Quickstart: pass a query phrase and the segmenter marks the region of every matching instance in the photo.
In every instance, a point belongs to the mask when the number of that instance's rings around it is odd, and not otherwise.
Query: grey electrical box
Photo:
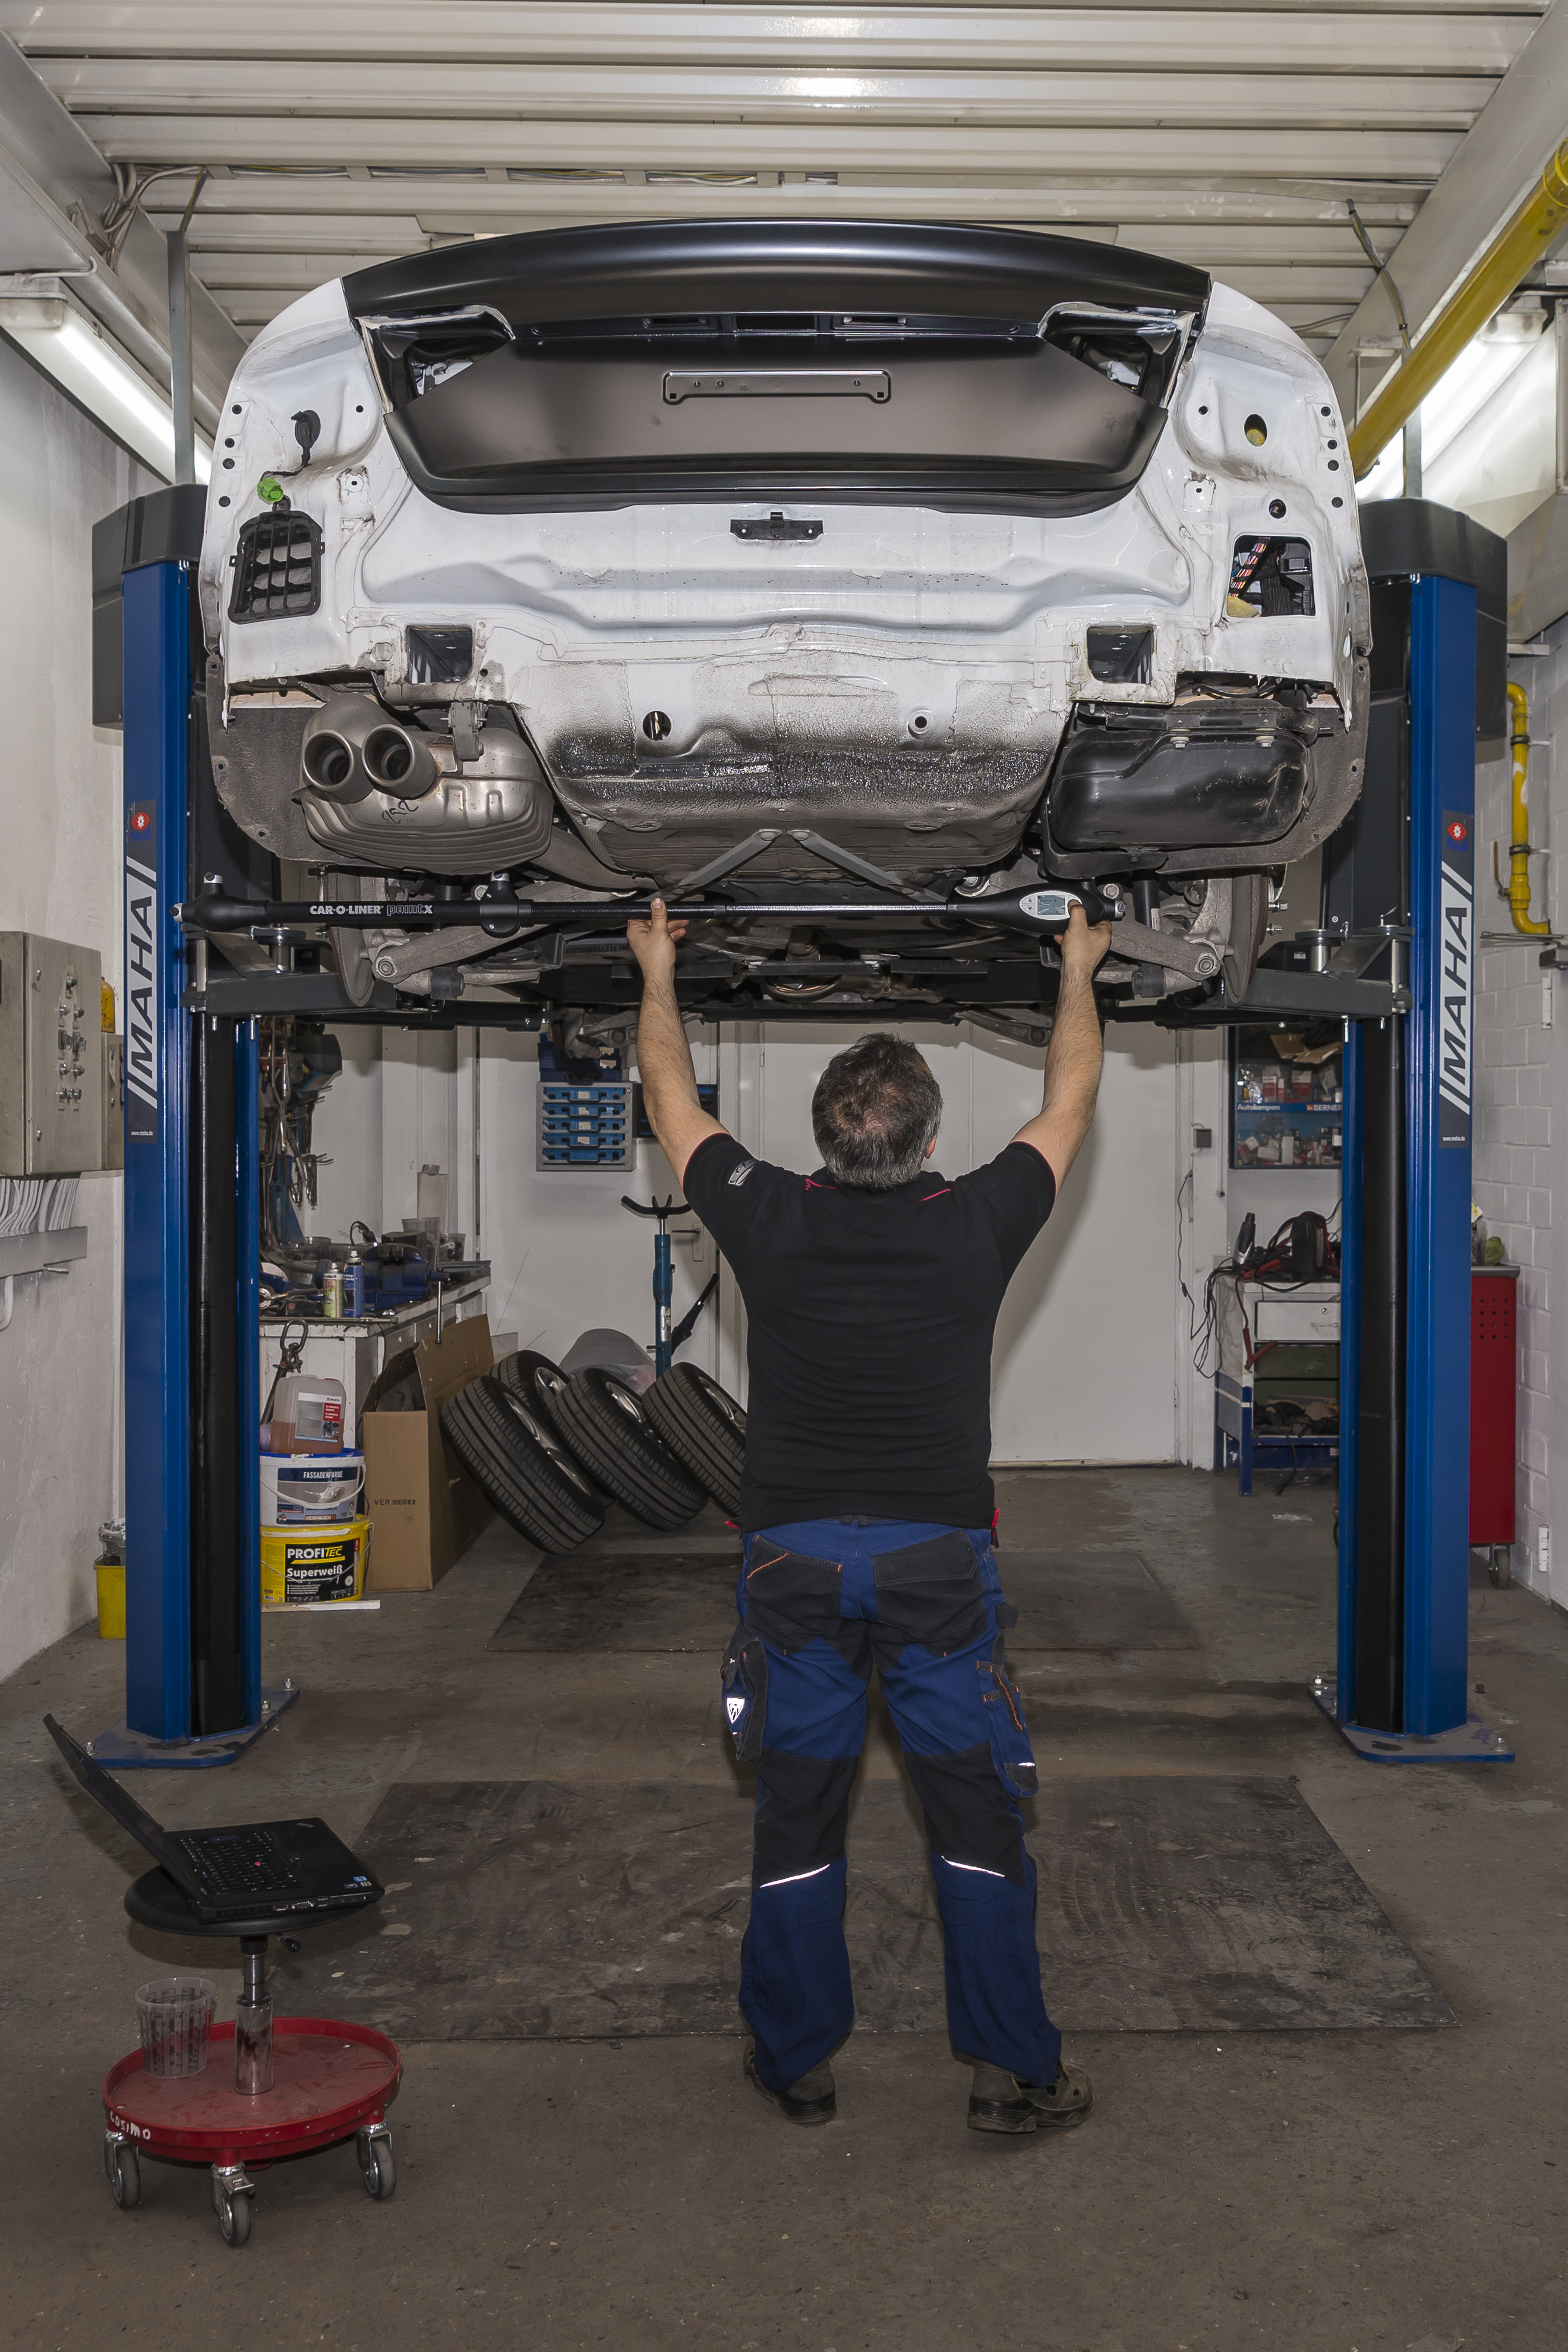
[[[125,1092],[125,1040],[123,1034],[102,1033],[103,1147],[101,1164],[105,1170],[122,1170],[124,1163]]]
[[[78,1173],[103,1166],[104,1086],[101,1049],[100,959],[98,951],[26,932],[0,932],[0,1175],[21,1178]]]

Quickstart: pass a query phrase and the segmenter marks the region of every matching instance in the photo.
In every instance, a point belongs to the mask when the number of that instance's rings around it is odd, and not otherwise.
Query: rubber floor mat
[[[409,2041],[728,2034],[744,2031],[736,2004],[749,1890],[750,1784],[516,1782],[401,1783],[391,1789],[358,1844],[389,1890],[378,1911],[316,1931],[275,1972],[273,2000],[296,2014],[347,2014]],[[1040,1881],[1038,1924],[1049,2009],[1070,2031],[1245,2031],[1433,2027],[1455,2022],[1450,2011],[1291,1780],[1161,1776],[1050,1781],[1028,1812]],[[862,1780],[851,1819],[848,1930],[860,2031],[940,2031],[945,2021],[941,1940],[919,1824],[902,1782]]]
[[[486,1647],[494,1652],[725,1652],[736,1623],[735,1587],[739,1565],[739,1549],[695,1550],[666,1536],[664,1549],[607,1550],[590,1547],[544,1558]]]
[[[720,1507],[706,1503],[688,1522],[674,1530],[654,1530],[619,1504],[610,1503],[601,1527],[578,1550],[593,1553],[662,1550],[675,1545],[690,1552],[720,1550],[739,1561],[740,1536]]]
[[[1009,1550],[997,1555],[1006,1597],[1019,1611],[1019,1626],[1007,1636],[1009,1652],[1060,1651],[1081,1652],[1194,1650],[1200,1646],[1192,1630],[1139,1555],[1121,1550]]]
[[[723,1654],[735,1625],[733,1591],[739,1562],[738,1539],[697,1548],[683,1534],[635,1546],[601,1536],[570,1552],[546,1556],[486,1646],[497,1652],[647,1651]],[[1117,1551],[1015,1551],[998,1555],[1004,1591],[1019,1613],[1008,1647],[1017,1653],[1195,1649],[1197,1638],[1138,1554]]]

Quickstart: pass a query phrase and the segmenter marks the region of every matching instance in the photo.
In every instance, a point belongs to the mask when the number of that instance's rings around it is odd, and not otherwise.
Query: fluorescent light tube
[[[172,482],[174,464],[172,415],[169,401],[129,362],[98,323],[61,298],[0,296],[0,329],[152,469]],[[211,446],[198,433],[194,444],[197,479],[205,482],[211,476]]]

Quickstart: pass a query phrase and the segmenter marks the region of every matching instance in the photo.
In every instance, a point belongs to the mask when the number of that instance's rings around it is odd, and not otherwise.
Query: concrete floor
[[[238,1972],[131,1926],[120,1898],[141,1857],[68,1780],[38,1724],[47,1708],[86,1737],[120,1712],[122,1652],[86,1631],[37,1658],[0,1691],[0,1775],[7,1804],[0,1990],[6,2011],[5,2260],[0,2343],[187,2352],[266,2341],[384,2352],[437,2342],[573,2352],[591,2347],[928,2352],[1562,2352],[1567,2168],[1563,2003],[1568,1620],[1518,1591],[1472,1590],[1474,1704],[1517,1741],[1515,1766],[1376,1768],[1357,1761],[1302,1696],[1333,1651],[1333,1494],[1320,1485],[1240,1499],[1228,1479],[1157,1469],[1015,1473],[998,1480],[1004,1542],[1137,1549],[1175,1592],[1204,1643],[1202,1653],[1029,1659],[1022,1674],[1044,1771],[1290,1774],[1459,2016],[1458,2032],[1085,2036],[1068,2053],[1093,2074],[1096,2115],[1061,2141],[985,2141],[964,2129],[967,2079],[938,2036],[853,2037],[837,2060],[841,2118],[824,2132],[792,2130],[743,2084],[737,2041],[411,2045],[393,2118],[401,2185],[388,2208],[362,2196],[350,2147],[265,2174],[249,2247],[233,2254],[218,2240],[204,2173],[149,2165],[141,2210],[116,2210],[100,2171],[100,2076],[133,2039],[135,1985],[176,1966],[213,1974],[231,2004]],[[306,1696],[239,1766],[211,1774],[137,1774],[137,1794],[172,1826],[321,1810],[352,1841],[395,1780],[725,1776],[712,1657],[489,1655],[482,1646],[519,1591],[535,1556],[494,1528],[432,1595],[389,1596],[379,1615],[266,1620],[267,1681],[293,1674]],[[873,1738],[864,1769],[895,1772],[895,1754]]]

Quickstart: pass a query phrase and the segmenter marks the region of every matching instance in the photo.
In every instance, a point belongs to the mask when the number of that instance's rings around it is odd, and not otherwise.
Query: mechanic
[[[943,1105],[937,1083],[915,1046],[889,1034],[866,1035],[831,1059],[814,1091],[811,1125],[823,1165],[807,1178],[756,1160],[701,1106],[674,980],[683,925],[658,902],[627,933],[643,976],[637,1052],[647,1114],[679,1185],[734,1270],[748,1315],[749,1409],[740,1513],[739,1622],[722,1667],[725,1710],[739,1760],[756,1765],[758,1787],[750,1916],[742,1951],[741,2008],[751,2032],[746,2074],[795,2124],[823,2125],[837,2112],[831,2058],[852,2027],[853,2006],[844,1929],[846,1816],[864,1737],[867,1685],[874,1661],[924,1813],[945,1940],[947,2018],[954,2053],[974,2067],[967,2121],[975,2130],[1019,2135],[1081,2124],[1092,2105],[1087,2076],[1061,2063],[1061,2036],[1045,2010],[1035,1937],[1036,1871],[1025,1847],[1019,1800],[1038,1787],[1021,1704],[1005,1666],[1004,1629],[1016,1622],[995,1568],[988,1390],[994,1326],[1009,1281],[1043,1225],[1093,1117],[1103,1052],[1092,979],[1112,935],[1071,908],[1040,1110],[990,1164],[949,1182],[931,1168]]]

